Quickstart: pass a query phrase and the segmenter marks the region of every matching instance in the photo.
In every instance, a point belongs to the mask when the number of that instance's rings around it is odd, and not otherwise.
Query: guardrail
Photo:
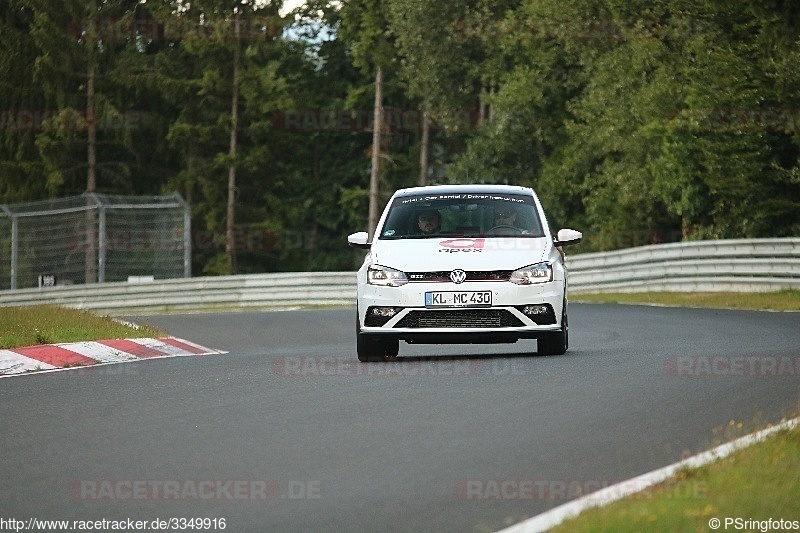
[[[570,290],[575,293],[604,292],[681,291],[712,292],[726,291],[739,292],[760,292],[794,288],[800,290],[800,238],[776,239],[698,241],[645,246],[615,251],[567,256],[567,262],[570,273]]]
[[[567,257],[571,293],[658,291],[721,291],[754,292],[791,288],[800,289],[800,238],[781,239],[700,241],[647,246],[609,252],[573,255]],[[0,291],[0,306],[28,305],[49,303],[114,315],[156,312],[181,312],[216,309],[247,309],[285,307],[301,305],[353,305],[355,300],[355,272],[322,272],[318,273],[282,273],[176,279],[137,283],[110,283],[36,288]]]
[[[86,309],[114,315],[156,312],[187,312],[213,309],[283,307],[301,305],[342,305],[353,304],[356,296],[354,272],[324,272],[320,273],[286,273],[207,277],[186,279],[160,280],[138,283],[112,283],[24,289],[13,291],[0,291],[0,306],[55,304],[73,308]]]

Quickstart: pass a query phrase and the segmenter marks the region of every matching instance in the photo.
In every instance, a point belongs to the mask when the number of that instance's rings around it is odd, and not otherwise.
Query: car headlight
[[[367,273],[367,283],[373,285],[396,287],[408,283],[408,279],[405,273],[401,271],[387,267],[378,265],[368,267]]]
[[[553,280],[553,270],[551,265],[547,263],[540,263],[533,265],[527,266],[517,270],[512,273],[509,279],[513,284],[525,285],[549,282]]]

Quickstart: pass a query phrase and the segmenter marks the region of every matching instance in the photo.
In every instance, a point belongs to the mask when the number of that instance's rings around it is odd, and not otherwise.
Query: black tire
[[[357,355],[360,362],[379,362],[386,361],[397,356],[399,352],[399,339],[390,336],[380,335],[361,334],[357,317],[356,321]]]
[[[561,331],[548,335],[537,340],[539,355],[561,355],[565,354],[569,346],[569,334],[567,307],[566,302],[564,302],[561,321],[562,327]]]

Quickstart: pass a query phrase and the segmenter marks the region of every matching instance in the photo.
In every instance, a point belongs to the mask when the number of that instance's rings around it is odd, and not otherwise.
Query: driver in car
[[[508,206],[499,206],[495,212],[494,217],[494,226],[507,226],[516,227],[516,221],[517,215],[515,210]]]
[[[497,207],[494,214],[494,225],[492,229],[501,232],[500,234],[517,234],[526,235],[530,233],[527,228],[519,227],[525,225],[524,221],[517,225],[517,211],[513,206],[507,205],[502,205]]]
[[[423,235],[439,233],[441,228],[441,216],[438,210],[431,209],[421,212],[418,216],[418,226]]]

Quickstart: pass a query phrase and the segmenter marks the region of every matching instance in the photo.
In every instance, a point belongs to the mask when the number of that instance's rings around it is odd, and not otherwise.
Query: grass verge
[[[800,528],[800,523],[795,527],[765,529],[767,520],[800,521],[798,506],[800,499],[800,425],[792,429],[780,431],[761,442],[733,453],[726,457],[697,469],[683,471],[669,481],[603,507],[593,508],[551,530],[553,532],[638,532],[713,531],[712,520],[720,520],[719,531],[765,531]],[[726,528],[726,520],[756,521],[748,526],[743,522],[728,522]]]
[[[138,329],[116,322],[110,318],[95,315],[90,312],[48,305],[41,306],[9,307],[0,307],[0,349],[37,345],[121,338],[154,337],[164,337],[165,333],[153,328],[145,327]]]
[[[570,301],[575,302],[604,303],[627,303],[722,308],[730,308],[760,310],[800,311],[800,290],[783,290],[773,292],[753,293],[705,292],[689,293],[666,292],[620,293],[579,293],[570,295]]]

